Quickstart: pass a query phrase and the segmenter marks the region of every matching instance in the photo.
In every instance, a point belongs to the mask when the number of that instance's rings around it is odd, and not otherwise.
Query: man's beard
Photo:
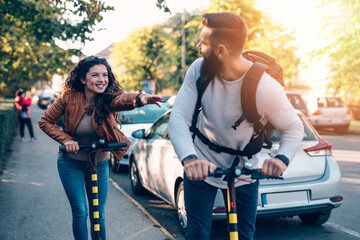
[[[215,55],[213,51],[212,50],[210,54],[208,57],[204,57],[204,59],[201,66],[201,73],[202,75],[206,75],[207,77],[212,78],[217,74],[222,67],[222,63],[219,58]]]

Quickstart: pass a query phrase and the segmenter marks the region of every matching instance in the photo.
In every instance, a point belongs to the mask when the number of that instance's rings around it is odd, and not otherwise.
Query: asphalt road
[[[360,239],[360,216],[358,206],[360,199],[360,137],[356,135],[339,135],[329,132],[321,132],[322,136],[333,143],[333,152],[342,172],[342,187],[344,202],[341,207],[333,210],[329,221],[321,226],[309,226],[303,225],[298,217],[288,218],[278,218],[258,219],[256,226],[257,230],[254,239],[257,240],[286,240],[290,239],[305,240],[337,240],[342,239],[347,240]],[[149,193],[143,196],[137,196],[132,193],[129,178],[126,172],[111,173],[111,177],[133,198],[137,201],[172,234],[175,239],[181,240],[185,239],[179,230],[176,211],[169,205],[160,199]],[[228,239],[227,229],[225,221],[214,221],[211,235],[211,239],[218,240]]]

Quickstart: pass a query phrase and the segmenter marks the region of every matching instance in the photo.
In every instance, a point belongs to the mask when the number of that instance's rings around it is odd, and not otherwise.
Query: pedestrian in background
[[[160,96],[135,93],[129,93],[125,94],[123,89],[116,80],[108,63],[104,58],[92,56],[81,60],[71,73],[70,77],[66,81],[61,94],[45,112],[39,123],[40,128],[48,135],[62,145],[66,145],[66,153],[58,153],[58,169],[61,180],[71,206],[73,219],[73,233],[75,240],[88,239],[87,220],[88,216],[86,198],[91,202],[91,163],[89,157],[90,151],[79,151],[79,145],[88,145],[103,138],[106,142],[127,142],[129,147],[129,141],[123,133],[117,128],[117,112],[129,110],[149,104],[155,104],[160,107],[159,102],[164,102]],[[100,233],[102,240],[106,240],[105,221],[105,205],[107,197],[109,174],[109,152],[98,152],[96,156],[98,181]],[[116,158],[121,160],[128,149],[122,151],[112,151]],[[90,203],[89,210],[92,232],[92,239],[94,239],[92,205]],[[64,127],[63,131],[55,124],[64,116]]]
[[[32,103],[32,100],[30,96],[25,95],[24,89],[20,89],[16,92],[16,96],[14,102],[16,106],[18,114],[18,116],[20,124],[20,131],[21,141],[25,143],[25,132],[24,134],[25,124],[28,128],[31,139],[32,142],[36,141],[36,138],[35,138],[31,120],[31,116],[30,107]]]

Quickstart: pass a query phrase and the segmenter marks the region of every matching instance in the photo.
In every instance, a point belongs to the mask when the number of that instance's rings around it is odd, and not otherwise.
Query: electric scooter
[[[246,175],[250,175],[249,179],[283,179],[282,177],[267,175],[261,175],[261,169],[252,169],[252,163],[246,162],[243,168],[237,166],[233,166],[227,169],[217,168],[213,173],[209,173],[209,175],[214,177],[219,178],[225,175],[224,181],[225,179],[227,182],[227,203],[228,223],[230,238],[230,240],[239,240],[238,231],[238,225],[236,205],[235,184],[235,179],[239,177],[243,174]],[[243,181],[247,179],[239,179],[239,181]]]
[[[121,151],[127,146],[127,142],[122,142],[106,143],[104,139],[100,139],[98,142],[94,142],[89,145],[79,145],[80,150],[91,149],[90,156],[90,162],[92,166],[92,173],[91,177],[92,181],[92,205],[94,224],[94,234],[96,240],[101,240],[100,234],[99,211],[98,189],[97,174],[96,152],[101,151],[112,151],[114,150]],[[66,147],[63,145],[59,146],[59,150],[66,153]]]

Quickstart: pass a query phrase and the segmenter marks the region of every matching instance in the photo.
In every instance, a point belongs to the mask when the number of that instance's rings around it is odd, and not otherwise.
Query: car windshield
[[[321,107],[344,107],[344,105],[343,105],[341,100],[337,98],[319,98],[317,99],[318,103],[318,106]]]
[[[303,141],[310,141],[317,140],[316,134],[315,134],[314,130],[308,121],[302,116],[298,115],[300,118],[304,126],[304,132]],[[281,136],[280,132],[276,129],[272,135],[270,139],[273,142],[279,142],[280,140],[280,136]]]
[[[160,108],[156,105],[148,105],[129,111],[124,111],[120,113],[118,118],[121,123],[124,124],[137,124],[148,123],[152,123],[154,122],[168,110],[169,110],[169,107],[163,104],[161,104],[161,108]]]
[[[305,108],[306,106],[300,95],[292,94],[288,94],[287,96],[290,102],[296,110],[297,109]]]

